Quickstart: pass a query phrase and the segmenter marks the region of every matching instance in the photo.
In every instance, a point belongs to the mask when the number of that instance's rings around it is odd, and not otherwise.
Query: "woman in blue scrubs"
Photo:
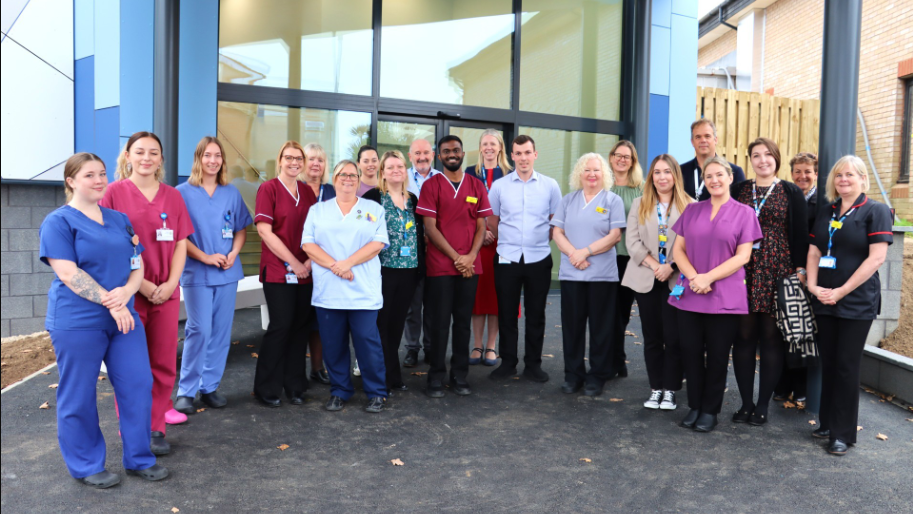
[[[354,393],[349,369],[350,359],[348,337],[350,333],[360,367],[364,388],[369,400],[364,410],[371,413],[382,412],[387,394],[383,348],[377,324],[377,315],[383,304],[379,253],[389,245],[384,209],[380,204],[356,196],[360,185],[358,169],[354,162],[345,160],[336,165],[333,179],[337,195],[335,199],[313,205],[307,217],[302,236],[302,248],[311,260],[314,283],[312,305],[316,308],[325,361],[331,383],[331,397],[326,405],[328,411],[340,411]]]
[[[228,401],[218,390],[228,357],[238,283],[243,277],[242,266],[238,256],[246,241],[246,229],[253,221],[237,188],[229,184],[222,143],[217,138],[206,136],[197,144],[189,180],[176,188],[184,199],[195,231],[188,239],[187,248],[188,258],[181,279],[187,317],[179,383],[174,409],[185,414],[193,414],[195,410],[193,403],[198,391],[203,403],[212,408],[223,408]]]
[[[65,163],[64,177],[68,203],[47,216],[40,228],[40,259],[53,268],[56,276],[49,290],[46,322],[56,354],[60,378],[57,394],[58,441],[70,475],[93,488],[112,487],[120,482],[120,476],[105,470],[106,445],[99,425],[96,398],[96,386],[101,363],[105,363],[110,381],[121,403],[119,422],[123,448],[123,465],[127,474],[153,481],[165,479],[169,471],[158,464],[150,448],[151,428],[152,377],[144,329],[133,305],[134,296],[143,281],[142,247],[127,216],[99,206],[108,182],[104,163],[94,154],[78,153]]]

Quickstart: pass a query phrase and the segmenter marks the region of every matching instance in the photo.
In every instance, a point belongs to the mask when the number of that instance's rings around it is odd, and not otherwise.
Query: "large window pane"
[[[408,155],[412,142],[418,139],[426,139],[434,149],[436,143],[436,124],[431,124],[391,121],[378,121],[377,149],[381,157],[386,151],[399,150],[406,158],[408,167],[412,166],[411,160]]]
[[[455,135],[461,139],[463,143],[465,155],[464,160],[464,169],[480,164],[479,148],[479,144],[482,134],[486,129],[467,127],[449,126],[449,135]],[[510,151],[510,143],[506,142],[507,147],[505,150],[509,159]],[[501,131],[502,140],[504,136],[503,131]]]
[[[271,0],[267,2],[250,0],[220,0],[219,82],[223,82],[361,95],[370,95],[372,86],[373,32],[372,31],[372,0]]]
[[[531,127],[520,127],[519,134],[531,136],[534,140],[538,156],[535,166],[536,171],[557,180],[561,188],[563,195],[569,193],[569,179],[577,160],[584,154],[590,152],[596,152],[606,157],[614,144],[618,141],[618,137],[614,135],[596,134],[592,133],[546,129]],[[552,256],[556,264],[552,272],[552,280],[557,281],[560,259],[560,253],[554,243],[552,243]]]
[[[510,109],[511,73],[511,41],[514,30],[514,19],[511,0],[385,0],[383,4],[380,95],[384,97],[434,102]]]
[[[287,140],[298,140],[302,145],[313,142],[321,145],[328,154],[328,165],[331,171],[336,162],[343,159],[354,159],[360,145],[367,142],[372,118],[369,113],[292,108],[279,106],[224,102],[219,102],[218,113],[218,135],[225,148],[225,159],[231,181],[240,191],[247,207],[253,216],[257,189],[261,183],[276,176],[276,158],[280,147]],[[260,250],[260,239],[253,225],[248,231],[248,240],[240,256],[246,275],[256,275],[258,271]]]
[[[520,107],[524,111],[612,120],[619,120],[622,52],[622,0],[524,0],[521,37]]]

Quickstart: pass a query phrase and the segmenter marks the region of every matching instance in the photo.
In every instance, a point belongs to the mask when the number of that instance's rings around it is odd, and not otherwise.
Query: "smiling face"
[[[769,148],[763,144],[757,144],[752,149],[750,157],[752,167],[756,175],[760,178],[767,179],[776,175],[777,171],[777,164],[773,154]]]
[[[208,176],[217,178],[218,174],[222,170],[223,162],[223,158],[221,150],[216,143],[209,143],[205,149],[201,158],[203,173]]]
[[[383,176],[387,183],[391,185],[402,185],[406,179],[406,167],[404,162],[400,159],[396,157],[389,157],[384,161],[383,170]]]
[[[443,164],[446,169],[451,172],[459,172],[462,168],[464,153],[461,143],[457,141],[447,141],[441,145],[440,152],[440,156]]]
[[[334,175],[334,187],[337,192],[337,196],[350,197],[355,196],[360,184],[358,170],[356,167],[350,164],[345,166]]]
[[[415,170],[424,175],[430,171],[434,158],[434,154],[430,142],[424,139],[420,139],[413,142],[410,148],[409,157]]]
[[[312,150],[307,153],[307,163],[305,171],[305,175],[307,183],[321,183],[326,169],[326,161],[322,154],[316,150]]]
[[[610,157],[613,170],[616,173],[624,175],[630,170],[633,165],[633,153],[631,149],[623,145],[618,146]]]
[[[837,194],[841,197],[849,199],[851,201],[855,200],[858,196],[864,192],[864,180],[861,174],[855,170],[852,166],[847,165],[838,170],[834,174],[834,184]]]
[[[729,195],[729,188],[733,179],[729,172],[721,165],[714,163],[707,166],[703,174],[703,180],[712,197],[720,198]]]
[[[132,168],[132,172],[144,177],[153,176],[163,163],[162,150],[158,143],[154,138],[139,138],[126,152],[126,157],[128,162]]]
[[[513,143],[512,157],[516,166],[516,171],[523,173],[529,173],[533,171],[535,162],[538,157],[537,151],[536,151],[532,142],[528,141],[526,143],[520,144]]]
[[[283,150],[280,160],[280,170],[281,174],[288,178],[297,178],[304,168],[306,159],[302,151],[293,147],[288,147]]]
[[[716,154],[717,137],[714,133],[713,129],[708,123],[702,123],[693,128],[691,142],[700,163]]]
[[[668,194],[674,189],[674,175],[671,166],[665,160],[659,159],[653,169],[652,178],[656,191],[661,194]]]
[[[588,160],[584,168],[581,176],[584,189],[586,193],[590,194],[596,191],[603,189],[604,183],[604,171],[600,160],[594,158]]]
[[[373,150],[365,150],[362,154],[358,162],[358,166],[363,177],[370,180],[376,177],[379,166],[378,154]]]
[[[792,172],[792,176],[794,183],[802,189],[803,193],[808,194],[812,187],[816,185],[818,177],[815,167],[812,163],[797,163],[793,165]]]
[[[85,163],[75,175],[66,179],[66,182],[73,192],[73,197],[87,203],[98,203],[102,198],[108,183],[105,166],[102,162],[94,161],[90,161]]]
[[[501,144],[495,136],[491,135],[486,135],[482,137],[480,144],[480,149],[483,162],[486,167],[491,166],[496,166],[498,162],[498,156],[501,151]]]

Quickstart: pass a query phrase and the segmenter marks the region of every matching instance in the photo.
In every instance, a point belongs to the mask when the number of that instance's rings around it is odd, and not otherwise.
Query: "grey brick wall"
[[[65,202],[63,187],[2,184],[0,188],[0,265],[0,278],[2,285],[0,308],[0,337],[30,334],[44,330],[44,319],[47,309],[47,292],[53,277],[52,270],[38,259],[39,242],[38,230],[46,215]]]
[[[905,240],[905,233],[898,230],[906,230],[907,227],[895,227],[894,242],[889,247],[886,259],[879,271],[882,287],[881,312],[871,327],[866,343],[868,345],[879,347],[881,340],[890,335],[896,330],[899,321],[901,304],[904,245],[911,242]]]

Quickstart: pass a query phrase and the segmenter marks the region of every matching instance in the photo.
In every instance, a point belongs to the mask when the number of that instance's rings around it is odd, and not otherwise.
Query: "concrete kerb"
[[[35,372],[19,381],[12,384],[0,390],[0,394],[4,394],[13,389],[42,374],[47,372],[57,366],[57,363],[55,362]]]
[[[861,383],[885,394],[891,395],[909,404],[913,404],[913,359],[879,348],[871,346],[865,346],[861,368]]]

